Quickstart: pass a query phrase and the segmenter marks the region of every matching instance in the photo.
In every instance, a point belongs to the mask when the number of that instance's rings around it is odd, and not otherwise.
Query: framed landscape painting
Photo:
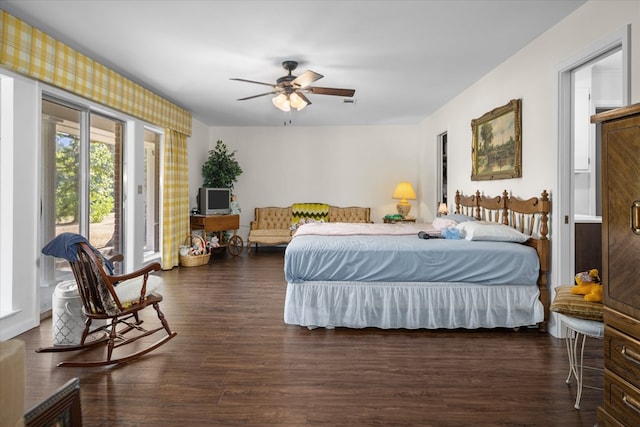
[[[478,118],[471,121],[472,133],[472,180],[487,180],[517,178],[522,176],[521,166],[522,162],[521,153],[522,149],[521,130],[521,99],[514,99],[505,105],[496,108]]]

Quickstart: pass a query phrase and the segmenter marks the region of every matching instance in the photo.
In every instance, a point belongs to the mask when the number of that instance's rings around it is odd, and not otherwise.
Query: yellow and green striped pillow
[[[322,203],[294,203],[292,206],[292,225],[296,225],[299,224],[301,219],[328,222],[329,210],[329,205]]]

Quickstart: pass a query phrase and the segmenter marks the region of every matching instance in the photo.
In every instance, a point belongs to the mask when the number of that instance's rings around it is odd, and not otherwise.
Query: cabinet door
[[[591,130],[593,127],[589,120],[591,114],[590,95],[590,87],[575,87],[574,106],[574,170],[577,172],[591,172],[591,160],[592,141]]]
[[[640,236],[632,231],[633,215],[637,219],[638,211],[633,209],[634,202],[640,201],[640,116],[636,115],[628,118],[603,123],[603,262],[603,279],[606,291],[604,298],[606,304],[635,318],[640,312]]]

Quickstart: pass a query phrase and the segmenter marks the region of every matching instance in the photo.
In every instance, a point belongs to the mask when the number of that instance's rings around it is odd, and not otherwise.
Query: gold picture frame
[[[498,107],[471,121],[472,133],[472,181],[505,179],[518,178],[522,177],[522,142],[521,99],[513,99],[505,105]]]

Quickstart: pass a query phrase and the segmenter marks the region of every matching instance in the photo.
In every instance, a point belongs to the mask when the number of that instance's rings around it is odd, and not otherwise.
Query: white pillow
[[[503,224],[481,221],[469,221],[458,224],[456,228],[460,230],[466,240],[473,241],[498,241],[523,243],[530,239],[530,236],[524,234],[513,228]]]
[[[441,218],[455,221],[456,223],[460,223],[468,221],[476,221],[476,218],[466,215],[462,214],[458,214],[452,213],[454,214],[448,214],[441,217]]]
[[[433,227],[440,230],[447,228],[454,227],[459,223],[456,221],[451,219],[439,218],[435,218],[432,223]]]

